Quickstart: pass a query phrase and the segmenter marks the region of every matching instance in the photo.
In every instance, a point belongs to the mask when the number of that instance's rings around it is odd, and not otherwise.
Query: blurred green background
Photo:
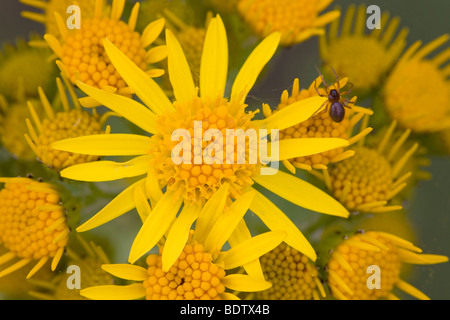
[[[415,244],[426,252],[450,256],[450,156],[431,156],[431,166],[426,169],[434,178],[419,183],[410,202],[406,204],[408,217],[416,233],[417,239]],[[299,77],[301,86],[307,86],[317,75],[314,65],[320,65],[317,37],[290,48],[281,49],[267,67],[267,71],[252,91],[247,102],[252,106],[261,106],[262,101],[273,106],[277,104],[283,89],[290,89],[294,78]],[[369,3],[358,1],[336,0],[327,10],[339,5],[345,11],[349,4],[376,4],[384,11],[389,11],[391,15],[401,17],[400,28],[405,26],[409,28],[408,45],[419,39],[426,43],[450,31],[448,15],[450,11],[450,0],[374,0]],[[412,272],[407,280],[433,299],[450,299],[450,263],[431,266],[413,266]],[[44,30],[42,25],[22,18],[19,11],[31,9],[15,0],[2,0],[0,14],[0,42],[10,41],[14,42],[17,37],[27,37],[31,30],[43,34]],[[137,214],[129,213],[93,231],[97,235],[112,238],[112,246],[116,248],[116,259],[124,261],[119,252],[128,252],[133,238],[127,235],[137,233],[139,224]],[[278,206],[290,215],[291,219],[297,223],[302,231],[308,223],[318,218],[319,214],[308,212],[285,202],[276,197],[272,197]],[[106,204],[107,198],[84,210],[88,216]],[[99,188],[105,188],[108,192],[121,189],[120,185],[99,184]],[[361,103],[369,108],[371,100]]]

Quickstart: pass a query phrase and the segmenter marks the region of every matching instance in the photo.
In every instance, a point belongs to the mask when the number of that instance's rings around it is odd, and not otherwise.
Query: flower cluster
[[[409,226],[419,181],[430,176],[424,169],[430,157],[448,154],[450,125],[449,49],[438,50],[448,42],[448,33],[423,46],[419,40],[409,46],[408,28],[399,28],[400,19],[384,13],[378,17],[380,28],[366,33],[366,7],[351,5],[345,10],[327,9],[333,0],[297,1],[238,0],[224,1],[97,0],[93,1],[17,0],[29,8],[18,18],[44,24],[45,33],[6,45],[0,55],[0,293],[8,298],[57,299],[231,300],[238,299],[301,300],[340,299],[401,299],[398,289],[417,299],[430,298],[406,281],[405,264],[437,264],[449,261],[445,255],[423,253],[412,241],[422,243]],[[280,91],[280,81],[273,76],[274,58],[281,60],[310,39],[317,42],[318,68],[294,57],[315,75],[296,73]],[[422,213],[435,226],[441,223],[432,211]],[[258,96],[264,89],[271,97]]]

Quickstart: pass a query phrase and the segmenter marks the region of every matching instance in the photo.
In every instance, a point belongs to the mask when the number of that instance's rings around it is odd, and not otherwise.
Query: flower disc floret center
[[[348,187],[344,205],[351,210],[363,204],[379,201],[388,200],[390,188],[393,180],[391,166],[385,157],[381,155],[375,150],[364,147],[355,147],[355,156],[336,164],[329,169],[329,173],[331,182],[331,186],[335,197],[339,199],[343,194],[347,183]]]
[[[395,285],[399,280],[401,262],[397,248],[392,242],[377,235],[376,232],[369,232],[366,234],[382,243],[387,249],[376,251],[367,250],[346,244],[345,241],[333,253],[328,264],[329,272],[334,273],[343,281],[348,288],[345,289],[340,285],[341,281],[336,281],[337,277],[333,276],[329,277],[329,283],[332,289],[331,293],[336,296],[336,289],[334,293],[332,288],[339,288],[337,290],[347,298],[359,300],[369,300],[387,297]],[[369,289],[367,285],[367,281],[370,274],[367,273],[367,268],[373,265],[380,267],[380,281],[381,285],[379,289]],[[352,270],[345,269],[339,261],[346,261]],[[356,235],[348,239],[355,241],[365,241],[358,239],[360,235]],[[350,289],[352,295],[347,291]]]
[[[418,132],[433,131],[433,125],[439,124],[448,114],[448,107],[450,94],[450,90],[444,76],[431,61],[412,59],[398,66],[392,73],[386,82],[384,90],[384,95],[386,108],[391,118],[396,119],[401,126]]]
[[[368,37],[360,36],[353,36],[351,37],[344,37],[338,40],[331,42],[327,50],[330,54],[326,57],[330,66],[331,64],[338,74],[346,74],[355,84],[355,88],[371,88],[379,83],[380,78],[387,67],[391,62],[386,56],[386,48],[380,42]],[[370,56],[370,63],[366,60]],[[330,71],[329,75],[333,75]]]
[[[40,259],[46,257],[54,257],[59,249],[66,246],[68,238],[64,237],[58,240],[59,235],[65,231],[68,233],[68,229],[62,207],[58,205],[60,199],[56,192],[44,192],[45,189],[39,190],[47,185],[43,183],[34,182],[25,178],[22,182],[6,182],[4,187],[0,192],[0,243],[17,257],[31,259]],[[60,220],[62,223],[55,223]]]
[[[42,122],[42,130],[36,142],[39,157],[43,162],[49,166],[60,170],[70,165],[84,163],[90,161],[98,160],[98,157],[94,157],[86,155],[77,154],[56,150],[50,147],[53,142],[65,139],[102,133],[101,126],[98,120],[87,112],[82,110],[73,110],[65,112],[59,112],[55,114],[55,119],[51,119],[45,118]]]
[[[236,133],[245,132],[252,127],[250,123],[253,114],[240,111],[233,113],[233,104],[223,99],[214,105],[204,103],[200,98],[196,98],[192,101],[187,103],[174,103],[176,111],[170,114],[162,115],[158,121],[159,130],[163,136],[155,136],[155,150],[151,152],[157,155],[154,164],[159,179],[171,189],[181,191],[185,199],[196,202],[206,200],[219,189],[222,184],[226,182],[230,183],[230,192],[232,197],[237,198],[241,193],[243,188],[252,184],[251,177],[256,169],[258,163],[252,163],[249,159],[254,149],[249,147],[249,139],[245,137],[245,146],[241,144],[239,138],[227,137],[227,130],[232,130]],[[177,144],[181,144],[191,153],[187,155],[191,163],[184,161],[178,164],[174,163],[172,152]],[[182,129],[189,133],[186,139],[174,141],[170,138],[177,129]],[[209,137],[207,132],[212,129],[221,134],[222,138]],[[184,150],[175,156],[185,157]],[[243,149],[245,154],[239,152]]]
[[[314,265],[309,261],[307,257],[296,250],[283,243],[268,253],[261,257],[261,265],[267,281],[271,282],[274,285],[269,289],[258,293],[258,298],[265,300],[310,300],[314,297],[318,298],[317,293],[317,283],[315,280],[318,276],[318,272]]]
[[[138,32],[131,30],[129,26],[123,21],[107,18],[95,18],[83,21],[82,28],[71,33],[64,39],[64,43],[62,47],[62,62],[66,67],[73,82],[79,80],[93,87],[102,88],[106,86],[111,86],[120,89],[126,86],[125,82],[116,70],[107,56],[103,46],[103,39],[107,38],[113,43],[137,65],[143,70],[147,67],[146,58],[146,51],[142,43],[141,38]]]
[[[162,255],[149,255],[146,260],[148,265],[148,279],[144,280],[143,284],[146,290],[146,298],[149,300],[161,300],[165,299],[174,300],[206,300],[215,300],[220,299],[219,295],[225,291],[225,287],[221,281],[225,276],[225,270],[212,262],[212,258],[210,253],[204,252],[203,244],[188,244],[184,248],[179,257],[167,273],[162,271]]]

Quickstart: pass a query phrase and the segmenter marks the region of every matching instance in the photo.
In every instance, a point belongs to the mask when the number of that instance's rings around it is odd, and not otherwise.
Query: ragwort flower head
[[[237,299],[236,295],[226,290],[253,292],[269,289],[272,284],[266,281],[262,275],[258,259],[263,254],[279,245],[286,235],[285,231],[271,231],[252,237],[242,218],[246,211],[245,203],[253,200],[254,192],[242,196],[228,209],[226,215],[219,215],[213,210],[206,211],[197,206],[185,206],[181,212],[182,218],[189,222],[187,228],[178,219],[169,232],[169,236],[164,238],[160,241],[158,254],[149,254],[146,259],[147,268],[129,264],[116,264],[102,265],[103,269],[120,278],[141,282],[125,286],[99,286],[85,289],[80,292],[83,296],[93,299],[138,299],[144,297],[148,300],[198,300]],[[231,248],[227,250],[221,250],[227,240]],[[236,268],[243,268],[247,274],[235,272]],[[191,229],[192,222],[198,217],[195,228]],[[216,204],[212,197],[210,201],[211,206]],[[170,233],[174,233],[178,237],[170,237]]]
[[[450,73],[448,65],[442,68],[449,60],[449,49],[444,50],[432,58],[425,57],[448,41],[450,35],[444,34],[426,45],[419,49],[421,41],[414,42],[402,56],[385,82],[382,91],[382,97],[386,112],[392,119],[396,120],[401,127],[412,130],[417,133],[436,132],[450,127],[450,86],[449,77]]]
[[[393,40],[395,34],[400,21],[399,17],[395,17],[388,23],[389,17],[389,13],[383,12],[380,23],[380,29],[375,29],[369,34],[364,33],[366,26],[366,6],[362,5],[357,8],[353,5],[350,5],[347,10],[340,33],[338,35],[339,25],[339,20],[336,20],[331,23],[326,34],[320,37],[320,54],[323,61],[332,66],[339,76],[345,76],[350,78],[354,84],[355,94],[361,97],[369,91],[380,85],[385,75],[391,68],[406,45],[406,38],[408,31],[405,27],[400,31],[397,37]],[[352,27],[355,12],[356,10],[356,17],[353,28]],[[323,70],[326,74],[330,74],[326,68]]]
[[[46,34],[44,37],[48,44],[60,59],[57,63],[65,77],[69,78],[74,84],[79,80],[93,87],[110,90],[121,94],[130,95],[131,93],[125,82],[112,64],[105,52],[103,45],[103,40],[108,39],[121,49],[131,60],[143,70],[147,71],[149,75],[157,77],[162,75],[164,71],[160,69],[148,69],[150,64],[161,61],[167,56],[166,46],[157,46],[147,50],[146,48],[156,40],[164,26],[164,19],[157,20],[149,24],[141,34],[135,30],[136,23],[138,16],[139,2],[133,7],[128,24],[120,19],[124,9],[125,1],[119,0],[114,0],[110,16],[103,14],[101,0],[96,0],[95,16],[90,19],[83,19],[80,29],[68,30],[63,23],[61,17],[57,15],[57,19],[61,22],[60,26],[61,40],[50,34]],[[96,102],[88,99],[93,106]]]
[[[359,300],[398,299],[392,291],[395,287],[419,299],[429,299],[426,295],[400,278],[402,264],[434,264],[447,262],[448,258],[440,255],[426,254],[419,254],[423,251],[406,240],[389,233],[378,231],[367,231],[369,232],[356,234],[343,241],[331,254],[327,267],[328,271],[328,284],[334,297],[343,300]],[[375,290],[368,287],[368,276],[367,269],[371,266],[378,266],[381,286]]]
[[[320,296],[325,297],[325,291],[318,274],[318,270],[312,261],[296,250],[282,242],[279,246],[262,256],[260,259],[263,272],[268,281],[272,283],[272,287],[266,290],[262,291],[256,293],[256,298],[264,300],[319,300]]]
[[[37,264],[28,272],[27,278],[32,276],[51,259],[51,269],[55,270],[68,242],[69,230],[64,210],[60,203],[60,197],[56,187],[48,183],[35,181],[29,178],[0,178],[0,182],[4,183],[4,187],[0,192],[0,244],[9,251],[0,257],[0,263],[4,264],[18,258],[19,260],[0,271],[0,277],[5,276],[25,266],[31,262],[37,260]]]
[[[388,205],[388,202],[406,187],[406,182],[412,175],[411,171],[404,172],[404,170],[413,155],[419,147],[418,143],[414,143],[407,149],[402,148],[411,132],[410,130],[405,130],[393,143],[391,139],[396,126],[395,120],[384,133],[376,146],[366,146],[363,139],[352,149],[356,152],[354,156],[341,162],[337,163],[328,170],[323,170],[320,177],[324,180],[327,187],[340,202],[343,203],[348,210],[360,212],[384,212],[402,209],[402,205]],[[386,148],[389,144],[390,148]]]
[[[51,51],[47,48],[32,47],[23,39],[18,39],[15,45],[9,44],[5,45],[0,53],[0,93],[9,99],[22,101],[23,98],[33,98],[37,97],[37,87],[41,86],[47,90],[50,90],[51,78],[56,73],[57,67],[47,61],[51,56]],[[34,35],[32,35],[28,38],[32,41],[38,38]]]
[[[330,117],[329,110],[329,106],[317,111],[317,113],[308,119],[295,125],[280,131],[279,140],[284,140],[305,138],[336,138],[348,140],[348,146],[354,144],[372,131],[372,128],[365,128],[357,134],[352,136],[354,128],[365,115],[370,115],[374,112],[368,109],[360,107],[354,105],[357,97],[354,97],[348,101],[348,108],[345,109],[345,114],[344,119],[340,122],[336,122]],[[323,152],[314,154],[307,156],[285,159],[283,163],[291,172],[295,173],[295,168],[304,169],[310,171],[313,169],[326,169],[329,164],[339,162],[352,156],[355,152],[342,147]],[[315,96],[319,94],[327,96],[327,90],[321,86],[323,78],[319,76],[308,88],[300,90],[298,78],[294,80],[290,97],[287,90],[283,91],[279,105],[273,112],[276,112],[295,102]],[[330,90],[336,88],[344,88],[347,84],[349,79],[345,78],[334,84],[329,86]],[[264,105],[264,113],[266,117],[273,114],[268,105]],[[345,92],[339,93],[345,95]]]
[[[296,204],[318,212],[345,217],[349,214],[336,200],[317,188],[296,177],[266,166],[259,160],[252,164],[248,159],[251,150],[245,149],[242,163],[236,163],[236,139],[230,141],[231,150],[229,158],[233,163],[220,162],[228,151],[219,139],[208,144],[200,137],[210,129],[216,129],[215,133],[228,129],[240,129],[242,133],[251,128],[268,130],[284,129],[310,117],[325,100],[321,97],[314,97],[294,103],[272,116],[262,120],[253,120],[254,113],[246,112],[244,100],[264,66],[276,50],[280,35],[275,33],[268,37],[258,45],[243,66],[235,79],[230,99],[224,97],[228,62],[226,32],[220,16],[211,20],[206,35],[200,70],[200,90],[195,87],[191,72],[180,45],[170,30],[166,30],[169,75],[174,92],[175,101],[171,102],[159,86],[109,41],[105,41],[105,48],[116,68],[145,105],[133,100],[77,82],[78,86],[90,96],[151,134],[151,137],[134,134],[95,135],[59,141],[52,144],[55,149],[77,153],[116,156],[123,155],[136,157],[124,163],[102,161],[72,166],[62,171],[61,176],[71,179],[85,181],[108,181],[130,177],[145,176],[120,194],[108,205],[95,216],[76,230],[85,231],[109,221],[139,205],[136,201],[136,190],[142,189],[141,196],[151,200],[156,221],[149,224],[150,228],[168,229],[169,216],[175,217],[182,204],[203,205],[221,190],[222,207],[231,203],[253,189],[251,185],[255,182]],[[316,258],[315,252],[291,221],[266,197],[258,192],[249,208],[263,220],[269,228],[289,230],[286,242],[312,259]],[[283,159],[283,152],[296,156],[305,155],[347,145],[346,140],[321,138],[313,140],[316,145],[311,149],[311,139],[296,139],[287,146],[280,144],[279,157]],[[188,151],[182,156],[191,156],[191,163],[177,162],[179,153],[175,148],[185,144]],[[172,135],[181,129],[191,137],[179,136],[174,139]],[[161,203],[170,204],[170,213],[164,211]],[[261,168],[269,170],[272,175],[260,175]],[[306,197],[297,197],[300,189]],[[166,224],[163,228],[159,224],[162,220]],[[199,165],[195,156],[200,154]],[[211,157],[220,160],[211,162]],[[153,219],[145,219],[145,224]],[[145,237],[143,233],[136,238]],[[256,137],[257,145],[261,141]]]
[[[106,132],[101,129],[108,115],[101,118],[97,113],[91,113],[81,108],[76,95],[70,83],[66,80],[67,87],[75,107],[71,108],[63,83],[59,77],[56,81],[62,108],[62,110],[55,111],[49,101],[42,88],[38,88],[41,104],[45,112],[45,117],[40,117],[35,104],[30,101],[28,102],[29,114],[25,117],[29,135],[25,133],[25,138],[28,144],[40,161],[49,167],[57,170],[61,170],[71,165],[99,160],[99,156],[77,154],[63,151],[55,150],[51,148],[51,144],[56,141],[66,138],[70,138],[94,134],[103,134],[109,132],[109,127]],[[29,119],[30,115],[34,123],[34,127]]]

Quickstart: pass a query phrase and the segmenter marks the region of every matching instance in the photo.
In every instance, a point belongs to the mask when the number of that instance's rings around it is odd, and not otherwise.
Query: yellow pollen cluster
[[[397,248],[392,242],[385,238],[380,236],[375,232],[368,232],[364,235],[354,235],[339,245],[331,255],[328,265],[328,271],[329,275],[328,282],[330,286],[332,295],[340,299],[369,300],[373,300],[387,297],[395,285],[399,280],[399,275],[401,266],[401,262]],[[378,265],[380,272],[380,289],[368,288],[367,282],[372,273],[367,273],[368,266]],[[370,245],[377,250],[367,250],[363,248],[358,248],[356,244],[361,243]],[[373,246],[375,242],[379,244]]]
[[[66,68],[72,82],[79,80],[93,87],[101,88],[108,86],[121,89],[126,86],[125,82],[114,67],[106,54],[102,42],[106,37],[134,62],[138,66],[143,70],[147,67],[146,58],[146,51],[142,43],[139,32],[133,31],[124,21],[107,18],[84,19],[81,29],[76,30],[63,39],[64,43],[61,50],[61,59]]]
[[[48,184],[36,182],[30,179],[22,179],[18,178],[13,182],[6,182],[4,187],[0,192],[0,243],[19,258],[38,259],[49,257],[54,257],[60,249],[64,248],[68,241],[68,234],[69,230],[67,225],[63,207],[58,204],[60,199],[57,193]]]
[[[91,156],[66,152],[53,149],[50,145],[54,142],[59,140],[102,133],[101,126],[98,120],[86,111],[74,109],[66,112],[59,112],[55,114],[55,118],[51,120],[47,118],[42,121],[42,129],[37,141],[35,141],[37,157],[47,165],[58,170],[61,170],[71,165],[83,163],[98,160],[98,157]]]
[[[432,61],[424,60],[412,59],[396,67],[388,78],[383,89],[383,94],[385,106],[388,113],[391,118],[397,120],[399,125],[404,128],[412,130],[416,132],[427,132],[439,130],[442,123],[449,123],[449,111],[448,106],[450,102],[450,88],[443,75]]]
[[[199,244],[188,244],[184,248],[179,257],[167,273],[162,270],[162,259],[161,255],[148,255],[147,260],[149,277],[143,283],[146,290],[146,300],[214,300],[221,299],[219,295],[225,291],[225,287],[221,280],[225,277],[225,273],[224,269],[215,264],[213,264],[211,254],[204,251],[203,245]]]
[[[314,23],[319,13],[316,0],[300,1],[280,0],[276,1],[268,0],[238,0],[238,10],[244,19],[258,36],[263,37],[274,31],[278,31],[282,32],[282,36],[280,44],[285,45],[292,44],[297,36],[302,32],[309,28],[314,27]]]
[[[248,138],[245,143],[245,161],[239,161],[238,152],[243,146],[239,146],[239,138],[227,139],[227,129],[237,130],[242,129],[244,133],[250,126],[250,121],[254,114],[247,114],[243,111],[234,114],[229,110],[233,110],[233,104],[222,101],[215,107],[204,104],[200,98],[194,98],[192,106],[175,103],[177,111],[159,118],[159,126],[164,137],[155,136],[155,148],[152,153],[157,155],[154,163],[159,179],[166,183],[170,189],[182,191],[185,199],[195,201],[205,201],[226,182],[230,183],[230,193],[236,199],[241,193],[243,188],[253,183],[251,177],[257,165],[250,163],[249,158],[253,149],[249,147]],[[171,157],[175,146],[181,143],[190,144],[190,163],[175,164]],[[190,135],[190,142],[185,139],[178,141],[171,141],[172,134],[177,128],[186,129]],[[219,129],[223,138],[216,141],[214,137],[208,142],[204,132],[209,129]],[[201,122],[202,127],[195,130],[195,121]],[[181,149],[179,156],[182,158],[186,156]],[[186,114],[186,110],[194,110],[192,114]],[[234,163],[227,163],[227,159]]]
[[[354,210],[362,205],[380,201],[389,200],[389,194],[393,180],[391,165],[384,156],[380,155],[376,150],[365,147],[354,147],[355,155],[347,160],[340,162],[329,168],[329,173],[332,192],[337,199],[344,198],[343,204],[350,210]]]
[[[283,243],[274,249],[260,258],[262,268],[267,281],[272,283],[272,287],[264,291],[258,292],[258,298],[265,300],[304,300],[319,299],[318,292],[322,287],[318,278],[318,271],[305,255],[302,254],[295,249]]]

